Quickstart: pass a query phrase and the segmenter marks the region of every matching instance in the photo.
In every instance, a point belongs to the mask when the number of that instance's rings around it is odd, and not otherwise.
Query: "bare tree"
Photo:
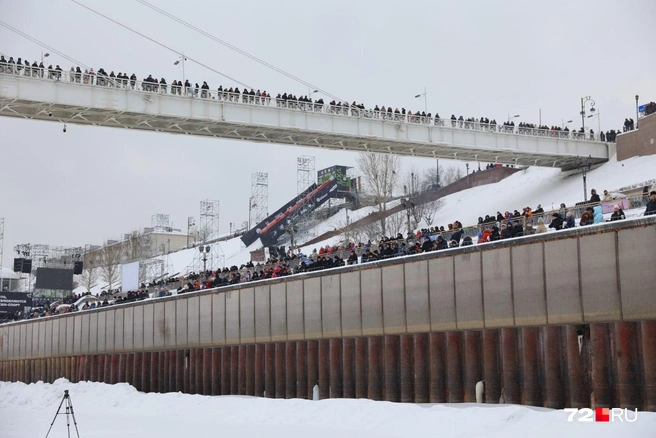
[[[437,200],[428,202],[422,205],[422,217],[425,221],[427,226],[430,227],[433,223],[434,218],[436,213],[440,210],[444,203],[442,199]]]
[[[407,228],[407,216],[406,212],[398,212],[387,217],[385,221],[386,223],[386,227],[390,237],[396,237],[396,235],[403,232],[403,230]],[[413,227],[412,222],[409,226]]]
[[[90,265],[85,265],[83,269],[82,274],[78,276],[79,284],[85,287],[86,292],[91,292],[91,289],[95,287],[97,284],[100,274],[99,270]]]
[[[392,196],[398,180],[400,169],[400,158],[391,154],[382,154],[361,152],[358,156],[356,162],[365,182],[365,192],[372,196],[379,212],[383,213],[387,210],[387,203]],[[384,214],[382,214],[380,220],[381,234],[386,235],[386,227]]]
[[[444,187],[460,179],[465,176],[460,168],[456,166],[449,166],[445,167],[440,165],[439,168],[439,186]],[[434,187],[438,184],[438,179],[435,168],[427,169],[424,174],[423,179],[424,183],[428,183],[430,187]]]
[[[442,188],[457,181],[465,176],[460,168],[455,166],[449,166],[443,169],[442,169],[440,165],[440,181]]]
[[[118,283],[120,266],[123,251],[120,243],[113,244],[105,244],[100,251],[100,278],[108,284],[109,289],[113,289],[114,284]]]
[[[133,231],[126,240],[122,243],[123,247],[124,259],[128,261],[133,260],[139,260],[147,258],[151,256],[151,247],[150,236],[139,231]]]
[[[381,232],[380,225],[379,221],[375,221],[368,224],[360,225],[356,227],[351,226],[349,232],[351,240],[355,242],[365,242],[370,241],[374,242],[379,240],[381,236]]]

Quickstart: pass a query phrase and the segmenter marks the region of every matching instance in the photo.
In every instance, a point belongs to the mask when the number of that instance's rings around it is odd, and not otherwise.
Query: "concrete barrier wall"
[[[225,288],[4,325],[0,326],[0,361],[136,352],[348,337],[412,334],[418,333],[605,322],[656,320],[656,302],[653,298],[653,288],[656,283],[656,217],[516,239],[450,250]]]

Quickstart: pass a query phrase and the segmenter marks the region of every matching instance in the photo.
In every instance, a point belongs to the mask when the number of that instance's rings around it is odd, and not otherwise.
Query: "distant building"
[[[0,291],[8,291],[10,292],[19,290],[19,283],[20,279],[19,275],[14,272],[8,268],[0,267],[0,278],[1,280]]]

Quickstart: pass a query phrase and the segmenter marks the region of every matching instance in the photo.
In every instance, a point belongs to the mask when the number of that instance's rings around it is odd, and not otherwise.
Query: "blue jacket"
[[[604,222],[604,220],[602,212],[602,207],[598,205],[594,207],[594,224],[600,223]]]
[[[575,225],[575,220],[573,215],[566,219],[566,227],[569,228],[573,228],[577,225]]]

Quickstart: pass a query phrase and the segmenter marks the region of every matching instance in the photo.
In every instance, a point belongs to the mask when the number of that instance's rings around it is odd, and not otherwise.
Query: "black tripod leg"
[[[75,416],[73,408],[72,401],[69,395],[68,403],[70,407],[70,413],[72,417],[75,428],[76,433],[78,438],[79,438],[79,433]]]
[[[59,414],[61,407],[64,402],[66,398],[65,395],[62,399],[55,415],[48,431],[46,435],[46,438],[47,438],[53,426],[56,419]]]

